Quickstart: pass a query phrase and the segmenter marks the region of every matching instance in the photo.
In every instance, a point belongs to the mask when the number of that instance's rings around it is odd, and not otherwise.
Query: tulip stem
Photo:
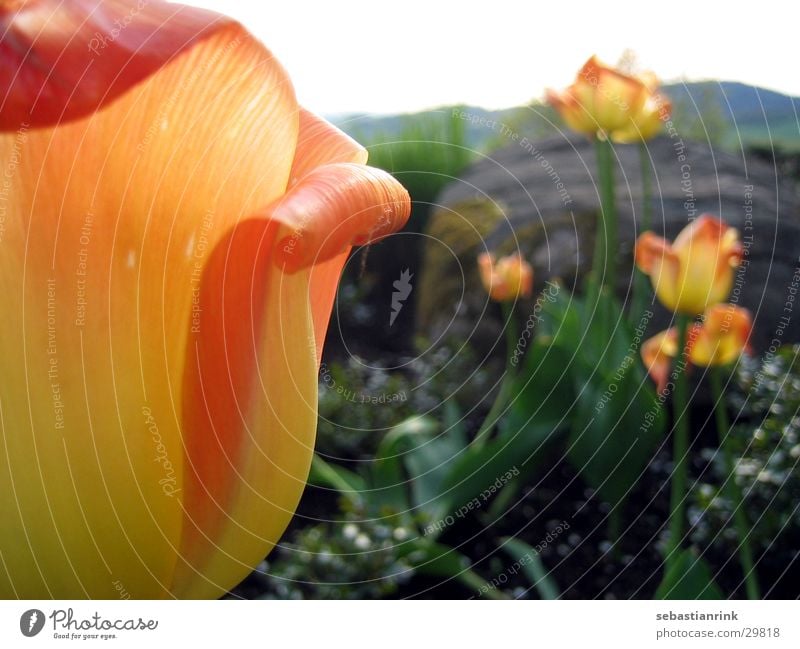
[[[646,144],[642,139],[639,143],[639,151],[642,193],[642,203],[640,225],[640,231],[644,232],[650,230],[652,226],[652,199],[651,168],[649,154]],[[638,326],[638,322],[644,312],[645,301],[650,292],[648,276],[634,265],[634,274],[633,295],[629,317],[630,322],[634,327]]]
[[[687,393],[687,381],[685,366],[688,360],[686,346],[691,319],[688,315],[677,314],[678,344],[672,374],[674,384],[673,407],[673,469],[671,481],[670,520],[670,534],[666,560],[667,568],[671,567],[679,557],[684,533],[689,436],[689,415]]]
[[[501,302],[503,318],[506,348],[506,362],[505,371],[496,398],[473,441],[473,446],[480,449],[484,446],[506,408],[507,403],[513,392],[513,385],[516,372],[512,361],[518,341],[518,336],[513,313],[513,302]]]
[[[721,367],[711,367],[709,373],[720,447],[723,452],[723,458],[727,475],[723,489],[733,509],[733,518],[739,540],[739,544],[737,549],[741,566],[745,576],[746,590],[748,599],[755,600],[760,599],[760,591],[750,543],[750,526],[744,504],[744,500],[741,490],[735,480],[735,472],[733,454],[729,438],[730,427],[724,399],[724,391],[722,384]]]
[[[600,216],[595,237],[595,248],[591,278],[591,282],[594,286],[596,294],[599,295],[601,287],[610,287],[612,293],[616,285],[617,220],[615,206],[613,163],[613,151],[611,142],[606,137],[595,138],[595,147],[597,160],[598,180],[600,192]]]

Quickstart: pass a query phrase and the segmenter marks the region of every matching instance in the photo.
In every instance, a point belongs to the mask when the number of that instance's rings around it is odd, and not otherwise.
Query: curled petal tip
[[[335,163],[320,166],[303,177],[280,199],[267,209],[267,217],[275,220],[284,226],[277,246],[276,263],[291,272],[331,259],[352,245],[364,245],[372,243],[400,229],[410,217],[411,199],[404,187],[388,173],[379,169],[355,163]]]

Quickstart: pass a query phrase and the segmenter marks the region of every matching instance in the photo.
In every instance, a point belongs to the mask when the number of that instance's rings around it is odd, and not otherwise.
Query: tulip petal
[[[369,243],[403,224],[411,211],[407,192],[387,173],[361,165],[341,163],[321,165],[309,173],[270,208],[258,212],[264,216],[243,223],[213,253],[203,277],[199,308],[206,314],[186,364],[184,426],[190,470],[186,477],[186,526],[173,591],[184,598],[220,595],[249,573],[285,529],[299,500],[308,474],[316,426],[316,378],[320,346],[344,256],[353,240]],[[287,226],[293,226],[297,239],[286,238]],[[287,274],[286,254],[294,264]],[[204,410],[188,407],[203,402]]]
[[[350,245],[362,245],[374,242],[401,227],[410,216],[410,199],[406,189],[387,172],[367,166],[348,163],[334,163],[318,167],[302,178],[282,197],[266,210],[267,217],[284,224],[276,252],[275,263],[291,272],[335,258]]]
[[[302,108],[300,109],[299,136],[290,178],[290,187],[317,167],[327,164],[341,162],[365,164],[368,156],[366,149],[325,120]],[[318,363],[320,359],[341,273],[350,251],[349,245],[340,254],[314,267],[311,276],[310,299],[312,307]]]
[[[181,560],[174,577],[173,594],[182,597],[219,596],[240,581],[263,558],[288,524],[305,485],[313,449],[316,422],[316,349],[308,295],[310,269],[288,276],[272,263],[278,224],[262,219],[243,222],[213,252],[203,275],[200,303],[204,316],[188,351],[183,410],[188,465],[185,480],[185,527],[181,545]]]
[[[210,254],[238,222],[282,195],[288,182],[298,129],[297,107],[290,82],[276,60],[241,28],[233,24],[203,39],[99,111],[55,128],[21,131],[0,137],[0,161],[11,174],[12,191],[4,196],[0,287],[7,302],[0,352],[5,364],[0,379],[0,494],[0,595],[27,597],[117,597],[120,586],[134,598],[173,595],[173,574],[184,528],[185,478],[182,439],[185,410],[204,406],[184,402],[183,389],[193,318],[195,290]],[[304,337],[307,302],[286,305]],[[308,365],[299,351],[298,370],[307,381]]]
[[[299,117],[299,136],[290,178],[290,187],[304,176],[319,166],[338,162],[364,164],[367,162],[368,154],[365,148],[325,120],[306,110],[301,107]]]
[[[650,277],[651,283],[660,300],[669,308],[674,308],[677,303],[679,292],[680,262],[673,248],[667,241],[651,232],[646,230],[638,239],[635,248],[635,262],[638,268]]]
[[[196,340],[197,359],[188,362],[185,395],[187,404],[205,402],[205,412],[187,410],[184,430],[191,473],[186,478],[186,527],[181,548],[181,557],[173,587],[178,596],[201,597],[218,595],[242,579],[265,554],[287,525],[301,495],[309,467],[316,424],[316,374],[320,346],[339,274],[351,241],[370,242],[406,222],[411,206],[405,190],[387,173],[353,164],[332,164],[314,169],[271,209],[263,210],[264,218],[241,224],[227,244],[220,244],[204,272],[201,312],[214,314],[202,324],[202,337]],[[286,250],[286,226],[302,222],[301,236],[306,247],[297,253],[302,263],[287,275],[281,259]],[[254,377],[261,376],[261,395],[253,396]],[[258,282],[267,283],[267,295],[258,295]],[[327,238],[332,228],[338,230],[332,242]],[[325,184],[319,194],[314,192],[315,183]],[[261,313],[262,321],[244,316]],[[228,376],[227,384],[217,381],[218,376]],[[322,195],[320,202],[301,203]],[[296,208],[309,210],[297,217]],[[235,269],[251,269],[244,275]],[[321,278],[312,282],[312,273]],[[263,344],[256,336],[262,332]]]
[[[0,58],[3,62],[0,72],[0,130],[16,130],[22,124],[32,127],[48,126],[80,118],[96,111],[151,75],[179,54],[225,28],[236,28],[232,20],[215,13],[174,4],[134,0],[74,0],[63,2],[31,0],[23,3],[4,3],[0,8]]]
[[[681,304],[691,313],[702,313],[706,307],[723,301],[727,298],[732,287],[734,276],[732,270],[740,261],[742,252],[737,230],[731,228],[722,220],[709,215],[701,215],[678,234],[672,247],[680,259],[681,277],[679,287]]]

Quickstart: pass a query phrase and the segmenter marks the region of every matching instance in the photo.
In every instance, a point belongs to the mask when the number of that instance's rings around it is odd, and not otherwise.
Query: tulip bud
[[[636,265],[649,276],[655,291],[660,300],[668,309],[690,315],[699,315],[709,307],[727,299],[733,284],[734,270],[740,263],[742,252],[737,230],[730,228],[723,220],[707,215],[703,215],[683,229],[672,244],[651,232],[645,232],[638,239],[635,250]]]
[[[495,263],[494,257],[488,253],[483,253],[477,258],[482,282],[491,299],[501,302],[515,300],[520,297],[525,298],[531,296],[533,279],[533,268],[519,254],[507,256],[500,259]]]

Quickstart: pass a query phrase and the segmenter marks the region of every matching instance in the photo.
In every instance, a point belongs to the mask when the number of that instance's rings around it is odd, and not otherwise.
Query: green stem
[[[750,532],[750,526],[744,506],[744,501],[741,490],[735,480],[735,472],[732,448],[727,438],[730,427],[724,400],[724,391],[722,385],[721,368],[711,368],[710,375],[710,380],[720,447],[722,449],[727,477],[724,487],[727,497],[733,508],[733,518],[739,540],[738,551],[740,563],[744,573],[748,599],[755,600],[760,599],[760,591],[749,538]]]
[[[512,362],[513,354],[518,342],[518,336],[513,314],[513,302],[502,302],[503,318],[505,325],[506,351],[506,361],[505,372],[496,398],[473,441],[473,445],[477,448],[482,448],[490,436],[513,393],[513,385],[516,369]]]
[[[651,168],[647,144],[642,140],[639,144],[640,169],[642,186],[641,232],[651,230],[652,218],[652,199]],[[634,276],[633,295],[629,317],[631,324],[635,327],[644,310],[645,302],[650,292],[648,276],[634,266]]]
[[[458,580],[470,588],[478,592],[483,597],[496,600],[506,600],[510,598],[501,590],[488,586],[486,581],[481,578],[478,574],[468,568],[467,570],[460,571],[457,576]]]
[[[642,184],[642,201],[643,199],[641,226],[642,231],[650,230],[652,226],[652,202],[651,167],[648,149],[646,143],[642,140],[639,144],[639,149]]]
[[[595,144],[601,205],[600,210],[600,216],[595,237],[595,248],[591,276],[591,282],[592,294],[599,294],[601,287],[610,287],[613,292],[616,285],[617,220],[615,207],[613,161],[613,151],[611,142],[606,138],[596,138]]]
[[[689,423],[687,378],[685,370],[686,356],[685,352],[688,330],[691,320],[689,316],[678,314],[677,318],[678,338],[677,352],[673,369],[674,390],[673,401],[673,472],[671,482],[670,517],[670,535],[666,561],[668,570],[679,557],[681,543],[684,533],[689,436]]]

